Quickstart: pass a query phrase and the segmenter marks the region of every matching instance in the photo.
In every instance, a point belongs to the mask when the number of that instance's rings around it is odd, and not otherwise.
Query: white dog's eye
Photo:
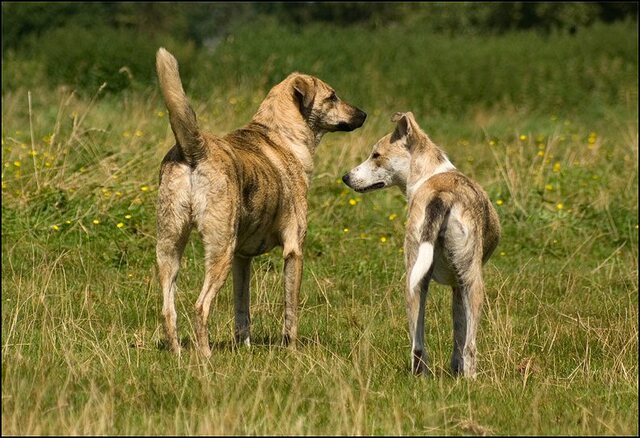
[[[376,152],[374,152],[371,156],[372,159],[376,159],[380,157],[380,154]]]

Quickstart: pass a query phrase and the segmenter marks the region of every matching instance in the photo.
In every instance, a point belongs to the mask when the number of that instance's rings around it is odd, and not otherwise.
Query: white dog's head
[[[406,187],[407,181],[409,175],[413,142],[412,137],[417,126],[412,112],[394,114],[391,120],[397,124],[393,133],[385,135],[376,143],[370,156],[362,163],[343,176],[342,180],[348,186],[358,192],[366,192],[393,186],[399,186],[403,191]]]

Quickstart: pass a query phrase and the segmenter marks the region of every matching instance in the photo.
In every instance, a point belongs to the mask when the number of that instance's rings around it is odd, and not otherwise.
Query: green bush
[[[104,84],[106,92],[119,92],[126,89],[150,86],[155,79],[155,53],[159,46],[166,46],[181,58],[181,64],[188,65],[194,54],[193,46],[188,44],[174,44],[171,39],[151,38],[133,30],[98,26],[90,29],[73,24],[47,31],[41,37],[32,37],[22,50],[7,53],[9,64],[6,68],[6,84],[3,80],[3,90],[14,88],[27,84],[32,86],[43,80],[50,86],[68,85],[82,91],[93,93]],[[25,77],[25,70],[37,65],[41,67],[32,71],[37,79]]]

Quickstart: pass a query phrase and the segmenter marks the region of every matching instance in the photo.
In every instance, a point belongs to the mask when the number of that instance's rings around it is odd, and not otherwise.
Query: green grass
[[[249,350],[233,345],[233,301],[229,281],[215,302],[209,324],[214,354],[205,361],[192,348],[193,305],[203,281],[202,246],[194,234],[184,256],[178,284],[179,333],[188,346],[179,359],[162,347],[161,296],[155,268],[155,200],[159,162],[174,140],[157,89],[89,98],[47,86],[6,89],[2,97],[2,434],[563,434],[638,435],[638,202],[637,31],[634,25],[600,26],[573,36],[539,37],[526,33],[498,37],[449,40],[402,28],[372,32],[315,28],[296,36],[266,25],[256,38],[241,34],[222,44],[214,55],[201,55],[202,71],[188,74],[187,89],[202,126],[218,134],[246,123],[269,87],[294,68],[316,74],[334,86],[342,97],[366,109],[370,116],[362,129],[348,134],[328,134],[319,148],[309,203],[309,224],[301,298],[300,347],[294,351],[280,346],[283,305],[281,250],[254,260],[252,286],[252,346]],[[428,302],[426,344],[435,375],[421,380],[409,374],[409,345],[405,312],[403,253],[405,201],[396,189],[364,195],[353,194],[338,179],[366,156],[375,140],[391,130],[390,115],[397,110],[412,110],[429,135],[448,152],[454,165],[483,184],[497,206],[503,228],[503,240],[485,268],[487,294],[479,334],[479,376],[475,382],[451,377],[448,370],[452,336],[450,289],[434,285]]]

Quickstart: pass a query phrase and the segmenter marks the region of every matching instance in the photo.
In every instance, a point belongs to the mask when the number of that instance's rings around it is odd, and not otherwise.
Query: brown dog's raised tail
[[[160,48],[157,53],[156,60],[156,67],[161,90],[170,116],[170,124],[178,145],[190,166],[194,167],[204,154],[204,143],[199,133],[195,113],[190,105],[184,92],[179,74],[177,59],[164,48]]]

